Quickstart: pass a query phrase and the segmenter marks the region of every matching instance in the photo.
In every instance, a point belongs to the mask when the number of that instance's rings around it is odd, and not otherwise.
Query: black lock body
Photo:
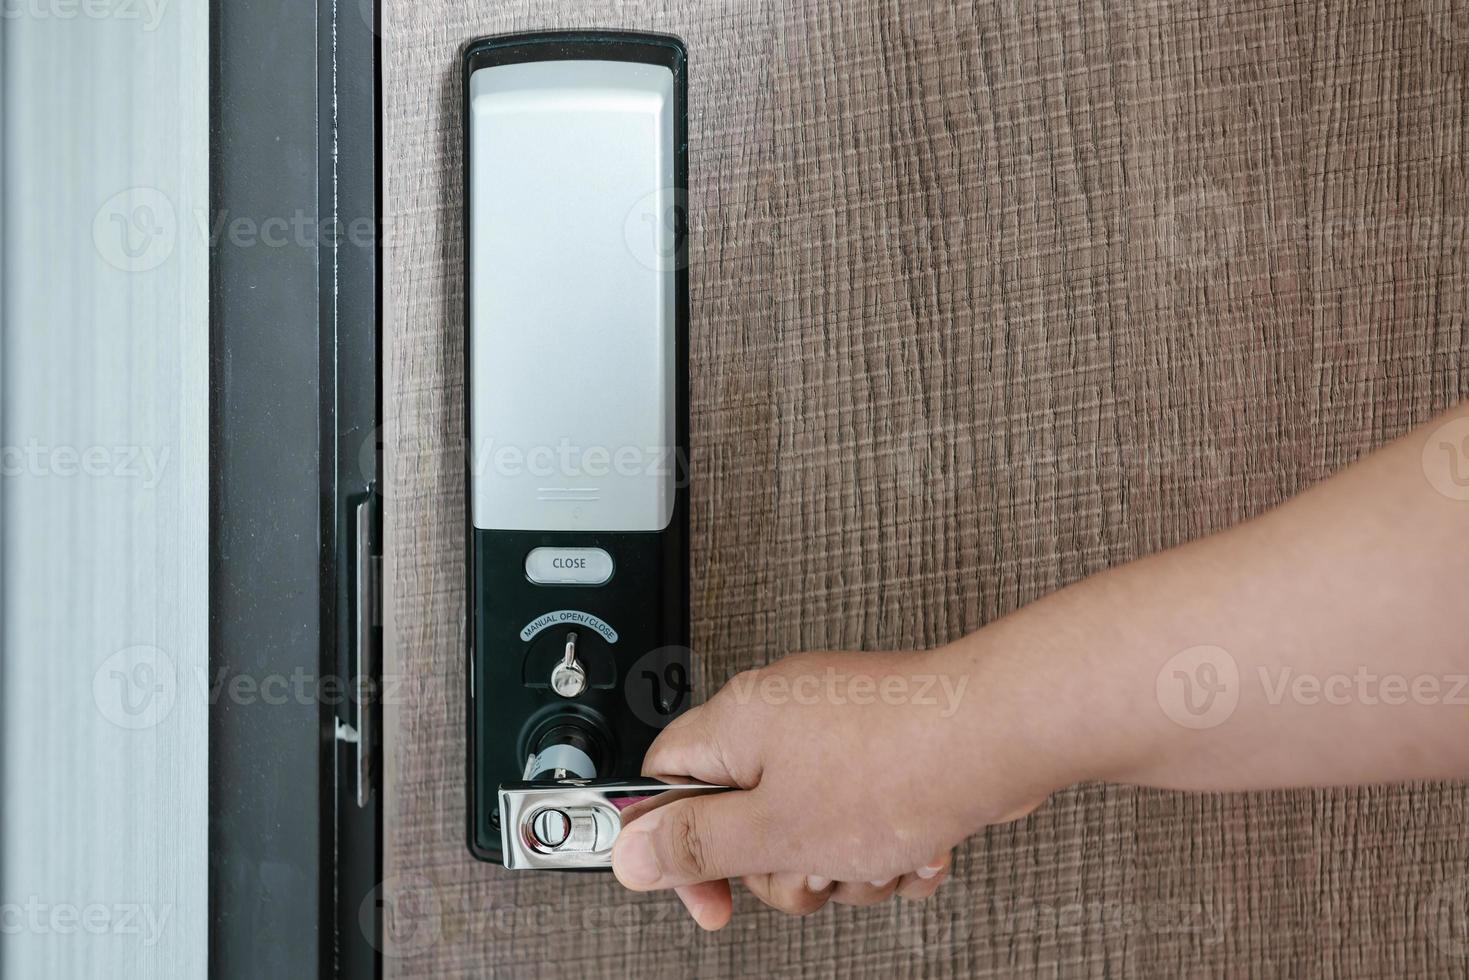
[[[680,41],[665,36],[612,32],[561,32],[482,39],[464,52],[466,380],[470,442],[467,463],[468,844],[477,859],[502,861],[498,787],[547,773],[526,770],[541,756],[565,775],[636,778],[648,745],[689,700],[688,311],[685,51]],[[552,676],[572,636],[584,688],[570,698],[553,689]],[[522,166],[513,153],[577,152],[579,125],[592,152]],[[543,224],[551,241],[503,242],[505,228],[532,239]],[[636,144],[651,135],[661,143],[641,168]],[[660,387],[650,399],[618,384]],[[627,440],[617,430],[618,412],[628,413]],[[634,159],[606,159],[627,144]],[[608,201],[587,196],[605,183]],[[545,125],[529,114],[546,106]],[[535,65],[493,75],[483,70]],[[510,186],[522,172],[531,187]],[[543,465],[527,474],[533,452]],[[617,251],[618,235],[632,258]]]

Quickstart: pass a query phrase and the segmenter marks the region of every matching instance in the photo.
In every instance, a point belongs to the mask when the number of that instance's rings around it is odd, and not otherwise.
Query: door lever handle
[[[503,860],[506,869],[610,869],[612,848],[624,823],[669,802],[692,795],[725,791],[731,788],[696,782],[676,783],[648,778],[631,780],[577,779],[530,781],[503,784],[499,790]]]

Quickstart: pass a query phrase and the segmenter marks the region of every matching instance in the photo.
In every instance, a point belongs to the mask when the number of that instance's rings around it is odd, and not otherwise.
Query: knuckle
[[[686,742],[685,736],[688,723],[678,729],[671,726],[663,731],[648,748],[644,756],[643,767],[644,774],[651,774],[657,771],[660,764],[668,757],[676,754]]]
[[[667,722],[654,740],[650,748],[657,748],[660,743],[667,744],[679,736],[684,730],[697,723],[699,707],[695,706],[690,708],[675,716]]]
[[[762,669],[757,667],[743,670],[732,676],[708,704],[716,707],[719,711],[729,706],[731,701],[737,704],[743,704],[753,700],[752,695],[757,689],[763,675]]]
[[[669,840],[672,862],[677,869],[684,874],[696,877],[705,875],[709,869],[707,854],[707,842],[701,834],[701,827],[696,808],[691,806],[680,807],[673,820]]]

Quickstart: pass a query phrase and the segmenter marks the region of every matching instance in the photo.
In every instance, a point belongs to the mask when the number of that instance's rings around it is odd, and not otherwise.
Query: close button
[[[532,583],[544,585],[572,585],[595,586],[605,584],[612,577],[614,565],[611,555],[601,548],[566,548],[540,547],[532,550],[527,556],[525,563],[526,576]]]

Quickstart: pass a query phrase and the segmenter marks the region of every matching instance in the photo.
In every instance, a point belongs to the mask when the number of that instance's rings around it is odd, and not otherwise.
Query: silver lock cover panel
[[[667,67],[633,62],[582,60],[532,62],[480,68],[469,77],[470,201],[470,461],[473,525],[482,529],[552,531],[659,531],[670,525],[675,500],[676,390],[674,75]]]

